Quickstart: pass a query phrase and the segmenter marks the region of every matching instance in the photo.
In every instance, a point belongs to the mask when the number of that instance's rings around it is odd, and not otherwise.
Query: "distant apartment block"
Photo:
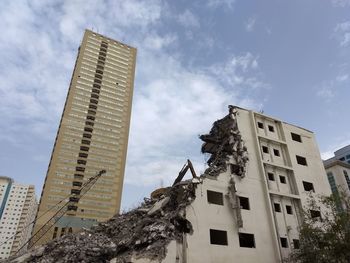
[[[62,204],[55,206],[62,199],[74,201],[75,205],[70,205],[67,212],[36,245],[41,244],[67,233],[78,231],[83,227],[87,228],[98,222],[107,220],[119,211],[121,199],[128,141],[135,68],[136,49],[120,42],[90,31],[86,29],[78,54],[69,89],[44,184],[33,234],[37,232],[58,210]],[[107,171],[89,191],[84,196],[80,195],[80,187],[101,170]]]
[[[331,158],[324,161],[325,165],[326,164],[335,160],[339,160],[347,163],[350,164],[350,145],[348,145],[334,152],[334,157]]]
[[[37,210],[37,202],[33,185],[27,185],[16,183],[9,177],[0,176],[0,251],[0,259],[5,259],[14,254],[21,248],[25,249],[25,243],[29,240],[33,226],[32,222],[34,221]]]

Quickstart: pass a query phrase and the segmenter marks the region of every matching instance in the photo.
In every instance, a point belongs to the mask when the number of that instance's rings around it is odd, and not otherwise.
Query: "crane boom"
[[[76,207],[76,204],[80,198],[86,194],[101,176],[105,173],[106,173],[106,170],[101,170],[101,171],[96,174],[96,175],[92,177],[78,189],[73,193],[71,195],[68,202],[65,203],[38,231],[34,234],[32,236],[18,251],[18,252],[28,244],[29,249],[33,247],[50,229],[67,211],[72,209],[72,208]]]

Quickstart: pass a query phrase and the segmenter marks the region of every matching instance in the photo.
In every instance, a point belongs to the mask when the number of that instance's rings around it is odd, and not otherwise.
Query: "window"
[[[296,155],[296,159],[298,164],[302,165],[307,166],[307,162],[305,157],[300,156]]]
[[[79,153],[79,157],[86,158],[88,157],[88,154],[86,153]]]
[[[274,174],[269,172],[268,173],[268,179],[272,181],[275,181]]]
[[[82,144],[90,145],[90,141],[88,140],[82,140]]]
[[[345,157],[343,157],[338,160],[342,161],[345,161]]]
[[[82,151],[89,151],[89,147],[85,146],[81,146],[80,149]]]
[[[276,212],[281,212],[281,207],[279,203],[274,203],[274,208]]]
[[[299,134],[291,133],[291,136],[292,140],[296,141],[301,143],[302,142],[301,137]]]
[[[311,219],[312,218],[321,218],[321,214],[319,210],[310,210]]]
[[[310,182],[303,181],[303,186],[305,191],[311,191],[315,192],[314,189],[313,184]]]
[[[78,187],[82,186],[82,183],[81,182],[73,181],[72,185],[74,186],[78,186]]]
[[[85,168],[81,167],[76,167],[76,171],[84,172],[85,170]]]
[[[273,149],[274,155],[276,156],[280,156],[280,154],[279,150],[275,149]]]
[[[268,129],[270,132],[274,132],[274,127],[270,125],[268,125]]]
[[[228,245],[227,236],[227,231],[218,230],[210,229],[210,243],[216,245]]]
[[[293,243],[294,249],[299,249],[300,247],[300,243],[298,239],[293,239]]]
[[[263,123],[261,122],[257,122],[258,128],[263,129],[264,127]]]
[[[239,197],[239,201],[240,207],[241,209],[250,210],[249,198],[243,197]]]
[[[253,248],[255,248],[255,241],[254,236],[253,234],[243,233],[239,233],[239,241],[240,247]]]
[[[286,184],[286,177],[281,175],[278,177],[280,177],[280,181],[282,184]]]
[[[288,248],[288,243],[287,238],[280,237],[282,238],[280,238],[281,244],[281,246],[285,248]]]
[[[350,189],[350,180],[348,174],[346,170],[343,170],[343,173],[346,181],[349,189]]]
[[[220,205],[223,205],[223,195],[222,193],[213,191],[207,190],[207,197],[208,203]]]
[[[262,146],[262,149],[264,153],[269,153],[268,148],[267,146]]]
[[[288,205],[286,205],[286,210],[287,214],[293,214],[292,206]]]

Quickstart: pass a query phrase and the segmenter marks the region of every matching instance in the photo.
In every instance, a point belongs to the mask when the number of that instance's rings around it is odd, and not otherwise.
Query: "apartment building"
[[[38,206],[35,194],[35,190],[33,185],[26,185],[17,183],[12,179],[8,177],[0,176],[0,259],[5,259],[14,254],[20,249],[26,250],[26,243],[30,238],[34,220],[37,210],[37,206]]]
[[[61,200],[74,201],[76,205],[70,205],[67,212],[36,245],[41,244],[64,234],[77,231],[84,227],[90,227],[95,223],[107,220],[119,211],[120,206],[127,150],[135,69],[136,49],[120,42],[88,30],[86,30],[78,53],[67,97],[44,184],[33,234],[37,232],[60,208],[62,204],[57,205]],[[80,195],[81,186],[101,170],[108,171],[98,181],[84,196]]]

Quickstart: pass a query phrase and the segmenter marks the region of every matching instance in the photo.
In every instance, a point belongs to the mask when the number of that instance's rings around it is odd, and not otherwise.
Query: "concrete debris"
[[[229,105],[229,114],[223,118],[214,122],[213,126],[209,134],[201,135],[200,139],[204,141],[202,148],[202,153],[209,153],[211,155],[207,162],[209,167],[204,173],[211,176],[217,176],[227,170],[227,162],[231,162],[232,172],[240,177],[244,177],[246,172],[246,164],[248,161],[248,156],[247,149],[244,144],[238,128],[236,116],[237,112],[236,107]],[[232,156],[232,160],[228,158]]]
[[[54,262],[58,263],[65,262],[110,262],[113,258],[113,262],[120,263],[130,262],[131,258],[139,257],[146,258],[160,262],[166,255],[166,248],[170,241],[175,240],[182,243],[184,233],[193,233],[192,224],[186,218],[185,211],[185,207],[191,203],[195,198],[195,185],[188,181],[188,183],[174,186],[168,189],[160,199],[145,199],[143,203],[137,208],[124,214],[117,215],[108,221],[92,227],[92,229],[83,231],[75,234],[69,234],[54,240],[41,247],[29,251],[25,254],[16,258],[11,258],[6,261],[14,263],[33,262],[47,263]]]
[[[237,124],[236,116],[237,112],[235,107],[229,105],[229,114],[222,119],[215,122],[209,134],[199,136],[204,141],[201,152],[211,154],[208,162],[209,168],[199,178],[195,174],[192,163],[188,160],[171,187],[157,189],[151,194],[151,198],[145,198],[143,203],[137,208],[123,214],[116,215],[108,221],[94,226],[89,230],[85,229],[78,233],[66,235],[51,241],[45,245],[28,251],[23,256],[10,258],[6,262],[18,263],[31,262],[47,263],[80,262],[102,262],[125,263],[133,262],[137,259],[144,259],[148,262],[160,262],[166,257],[167,247],[171,241],[182,244],[182,248],[186,248],[186,234],[193,234],[192,224],[186,218],[186,207],[192,203],[195,198],[195,189],[208,176],[217,176],[227,170],[227,166],[231,166],[231,172],[227,196],[230,201],[236,217],[236,222],[239,227],[244,226],[240,212],[239,198],[236,194],[234,175],[242,179],[245,175],[248,158],[247,149],[244,145]],[[182,181],[184,176],[189,168],[193,176],[190,180]],[[178,245],[177,260],[185,254]]]

